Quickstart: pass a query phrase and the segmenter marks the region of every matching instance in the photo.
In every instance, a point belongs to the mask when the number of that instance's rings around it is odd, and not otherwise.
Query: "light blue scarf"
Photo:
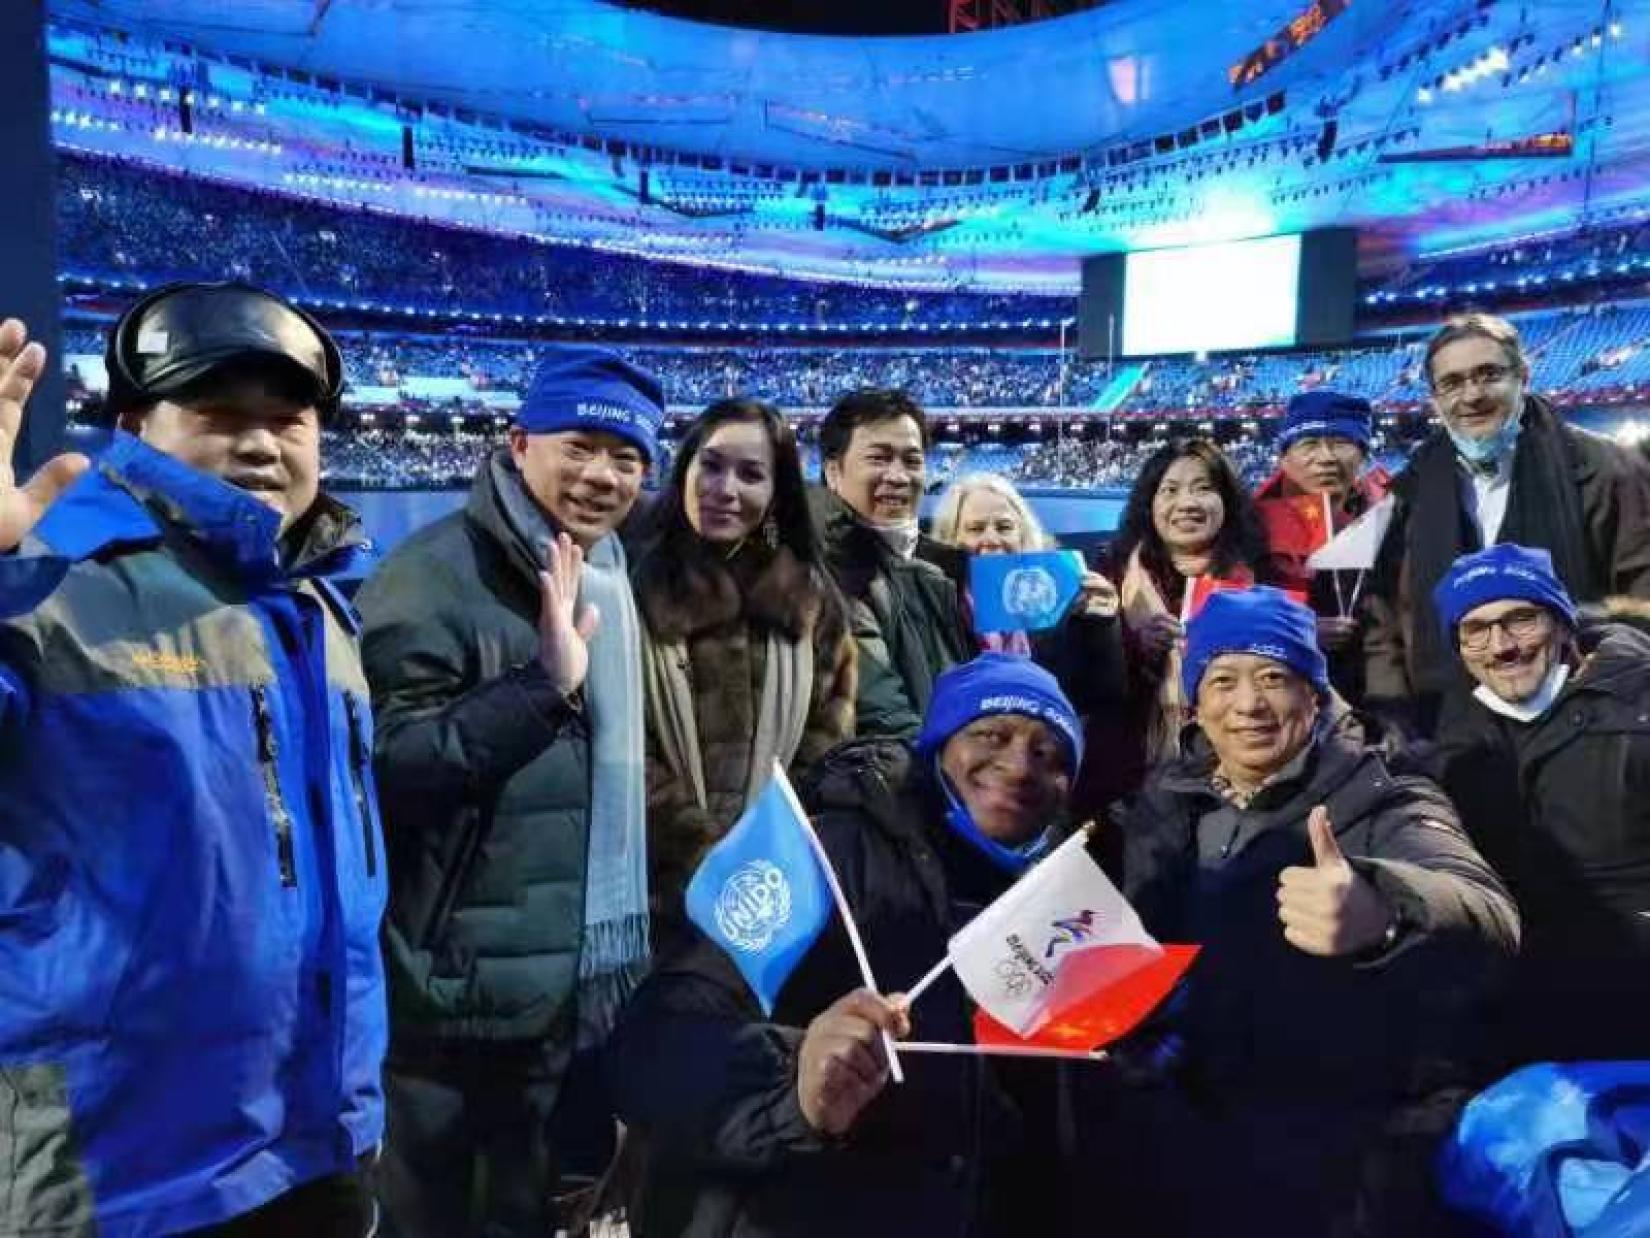
[[[579,602],[596,606],[600,623],[588,646],[590,658],[584,693],[590,729],[591,767],[583,928],[578,969],[578,1025],[576,1049],[598,1046],[613,1026],[619,1010],[647,971],[648,947],[644,694],[640,654],[640,629],[623,548],[616,534],[608,534],[587,551]],[[495,481],[509,516],[527,538],[542,563],[552,528],[504,452],[493,460]]]

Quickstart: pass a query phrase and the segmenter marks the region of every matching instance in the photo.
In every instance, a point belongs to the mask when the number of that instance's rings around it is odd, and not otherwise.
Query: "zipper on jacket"
[[[374,877],[377,871],[377,857],[372,815],[370,811],[364,771],[371,755],[366,750],[364,731],[356,698],[346,692],[344,700],[349,736],[351,778],[362,831],[367,876]]]
[[[267,805],[271,815],[275,835],[279,873],[282,887],[292,888],[297,886],[293,823],[280,790],[276,761],[278,743],[265,687],[257,686],[252,689],[259,758]]]

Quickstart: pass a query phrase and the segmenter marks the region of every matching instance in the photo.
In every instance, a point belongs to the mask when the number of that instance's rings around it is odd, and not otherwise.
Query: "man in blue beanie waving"
[[[1447,704],[1439,728],[1444,785],[1460,807],[1468,833],[1507,881],[1522,910],[1525,942],[1484,1062],[1487,1076],[1536,1060],[1643,1057],[1650,1047],[1650,651],[1650,639],[1631,626],[1609,622],[1583,623],[1546,550],[1504,543],[1457,559],[1433,593],[1446,638],[1477,685],[1473,694]]]
[[[904,1084],[891,1086],[879,1035],[915,1030],[924,1041],[970,1042],[972,1006],[953,973],[940,978],[908,1015],[898,1003],[865,990],[841,924],[832,922],[782,991],[767,1019],[724,952],[701,937],[659,962],[623,1018],[612,1064],[620,1114],[647,1146],[647,1171],[632,1224],[648,1235],[882,1235],[1056,1233],[1064,1169],[1054,1149],[1056,1072],[1046,1063],[1016,1062],[1011,1073],[980,1057],[903,1055]],[[988,652],[939,675],[915,748],[885,739],[845,744],[812,771],[801,792],[859,925],[875,978],[891,993],[907,989],[945,954],[948,938],[1003,892],[1049,848],[1083,747],[1078,717],[1051,674],[1026,658]]]
[[[1138,1059],[1153,1087],[1119,1087],[1079,1108],[1105,1117],[1094,1139],[1099,1171],[1116,1178],[1105,1198],[1119,1203],[1113,1227],[1132,1235],[1246,1233],[1319,1238],[1330,1233],[1437,1233],[1426,1165],[1452,1109],[1429,1110],[1430,1124],[1405,1118],[1440,1086],[1435,1072],[1497,959],[1517,948],[1517,918],[1512,903],[1458,826],[1454,808],[1434,784],[1393,773],[1375,752],[1320,724],[1329,686],[1311,612],[1276,589],[1217,593],[1188,627],[1184,690],[1197,711],[1181,757],[1159,769],[1117,815],[1123,835],[1125,892],[1159,940],[1199,943],[1203,950],[1176,1002],[1122,1057]],[[1185,1166],[1197,1166],[1196,1190],[1187,1190]]]
[[[616,529],[630,512],[655,451],[664,405],[658,380],[602,347],[568,344],[548,350],[503,446],[482,462],[465,509],[414,534],[388,557],[359,594],[366,668],[379,716],[376,757],[390,849],[390,907],[385,929],[392,1019],[386,1075],[389,1123],[381,1192],[392,1230],[402,1238],[478,1233],[540,1236],[558,1228],[548,1211],[563,1149],[551,1144],[551,1127],[610,1126],[590,1063],[644,967],[648,947],[642,689],[637,618]],[[584,1158],[602,1159],[601,1129],[590,1130]]]

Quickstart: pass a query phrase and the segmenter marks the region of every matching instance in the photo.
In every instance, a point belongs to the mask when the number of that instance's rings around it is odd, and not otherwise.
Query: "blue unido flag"
[[[833,896],[810,837],[810,828],[781,771],[771,781],[724,838],[707,853],[686,890],[686,910],[693,922],[733,960],[770,1017],[779,991],[831,919]]]
[[[1085,567],[1082,557],[1075,549],[1019,554],[990,554],[970,556],[971,588],[975,627],[980,632],[1033,631],[1053,627],[1060,621],[1079,592]]]

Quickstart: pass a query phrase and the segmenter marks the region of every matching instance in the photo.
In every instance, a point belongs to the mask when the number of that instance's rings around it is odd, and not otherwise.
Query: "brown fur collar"
[[[785,546],[772,553],[747,544],[732,561],[724,561],[700,547],[693,548],[678,562],[665,562],[666,555],[654,551],[639,562],[635,575],[636,599],[655,638],[666,641],[684,640],[697,632],[721,626],[743,616],[762,626],[776,628],[794,640],[811,633],[820,615],[824,599],[820,582]]]

